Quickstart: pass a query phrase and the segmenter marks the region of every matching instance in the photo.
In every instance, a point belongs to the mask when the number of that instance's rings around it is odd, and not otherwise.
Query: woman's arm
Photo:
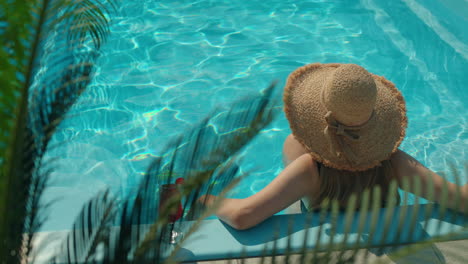
[[[401,188],[405,188],[404,181],[408,181],[408,185],[406,191],[419,195],[427,199],[433,200],[440,203],[443,199],[442,195],[444,186],[447,186],[447,206],[452,209],[462,212],[467,212],[468,190],[468,184],[460,186],[448,181],[425,167],[415,159],[406,153],[400,150],[398,150],[392,157],[391,161],[396,171],[396,178]],[[416,193],[415,181],[419,181],[422,187],[419,194]],[[433,189],[431,198],[430,196],[430,185]],[[459,195],[458,202],[457,199],[457,195]]]
[[[319,188],[319,180],[317,167],[316,163],[309,154],[304,154],[292,162],[269,184],[259,192],[245,199],[224,199],[216,213],[219,218],[226,223],[235,228],[241,230],[247,229],[258,224],[274,214],[284,209],[302,197],[312,195],[318,192]],[[206,206],[212,205],[217,197],[213,196],[205,196],[200,199],[206,199]]]

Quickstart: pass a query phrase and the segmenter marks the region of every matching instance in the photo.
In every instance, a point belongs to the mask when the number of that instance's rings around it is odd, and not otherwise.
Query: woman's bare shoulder
[[[285,165],[286,166],[290,164],[293,161],[305,154],[307,154],[307,151],[297,139],[291,134],[290,133],[284,142],[283,149],[283,161]]]

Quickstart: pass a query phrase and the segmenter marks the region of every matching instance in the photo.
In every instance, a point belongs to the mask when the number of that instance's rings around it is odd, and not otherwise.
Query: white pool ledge
[[[360,246],[368,244],[375,246],[381,245],[406,244],[428,240],[440,235],[457,234],[450,240],[468,239],[468,233],[465,227],[468,225],[468,216],[449,212],[441,220],[436,211],[428,217],[429,221],[425,221],[425,209],[427,205],[421,205],[418,215],[413,215],[405,212],[411,212],[413,206],[401,207],[387,220],[391,223],[390,228],[384,230],[386,209],[382,209],[380,213],[376,218],[374,232],[370,232],[372,218],[368,214],[360,231],[359,225],[361,214],[356,212],[347,235],[344,234],[345,225],[342,213],[338,217],[338,225],[333,229],[328,216],[321,221],[318,213],[313,214],[311,223],[306,226],[307,214],[276,215],[255,227],[248,230],[240,231],[233,229],[219,220],[203,220],[200,228],[184,242],[178,255],[181,260],[188,262],[259,256],[263,253],[281,255],[287,252],[298,252],[303,248],[305,236],[308,232],[308,238],[304,245],[309,249],[317,248],[317,242],[322,245],[327,245],[331,243],[352,246],[358,241]],[[38,232],[34,245],[40,245],[49,235],[57,238],[56,243],[49,243],[37,258],[38,263],[43,263],[52,256],[54,251],[66,237],[69,231]],[[400,236],[396,236],[399,222],[404,223],[400,230]],[[336,233],[334,241],[330,241],[332,233]],[[274,252],[270,251],[275,243],[277,250]],[[292,231],[292,235],[288,236],[288,228]],[[410,228],[416,231],[410,234]],[[388,235],[383,235],[386,230]],[[118,227],[114,227],[117,232]]]

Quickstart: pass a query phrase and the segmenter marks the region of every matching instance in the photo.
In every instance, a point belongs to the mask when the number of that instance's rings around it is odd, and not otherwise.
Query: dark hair
[[[386,160],[381,163],[381,165],[361,172],[356,172],[334,169],[320,164],[319,168],[320,182],[320,192],[314,204],[319,205],[327,198],[331,200],[337,199],[342,208],[346,206],[350,196],[354,193],[358,194],[356,206],[358,208],[362,198],[361,194],[365,189],[369,189],[371,200],[373,196],[374,187],[379,186],[381,191],[380,198],[382,202],[382,207],[388,206],[388,199],[393,195],[397,196],[396,203],[400,204],[400,198],[398,192],[395,187],[395,193],[390,194],[389,187],[394,175],[394,170],[390,160]]]

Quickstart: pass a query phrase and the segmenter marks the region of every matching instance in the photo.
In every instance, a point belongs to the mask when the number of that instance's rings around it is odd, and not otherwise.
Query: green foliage
[[[35,232],[41,224],[44,216],[40,214],[40,198],[47,183],[48,175],[52,168],[50,163],[42,159],[52,135],[70,107],[77,99],[89,83],[93,72],[93,63],[96,57],[96,50],[83,48],[91,35],[91,47],[99,48],[107,33],[108,22],[103,13],[98,11],[102,4],[91,1],[61,1],[43,0],[41,1],[2,1],[0,5],[0,38],[4,45],[0,50],[0,56],[2,68],[0,72],[1,97],[0,102],[0,216],[0,261],[8,263],[16,263],[23,262],[27,259],[31,249],[31,242]],[[42,46],[56,32],[66,34],[69,40],[65,45],[56,45],[55,50],[60,52],[55,58],[54,64],[42,72],[42,76],[36,76],[42,63],[42,57],[47,55]],[[92,21],[93,25],[87,24],[81,27],[73,27],[72,23],[83,21],[83,17]]]
[[[0,78],[0,106],[0,164],[4,161],[7,147],[7,143],[11,135],[11,130],[13,126],[13,119],[16,109],[16,103],[25,79],[26,70],[28,59],[31,54],[30,44],[31,38],[29,28],[33,26],[33,17],[29,11],[38,7],[35,5],[36,1],[0,1],[0,41],[3,45],[0,49],[0,59],[1,63]],[[25,25],[20,27],[17,25]]]

